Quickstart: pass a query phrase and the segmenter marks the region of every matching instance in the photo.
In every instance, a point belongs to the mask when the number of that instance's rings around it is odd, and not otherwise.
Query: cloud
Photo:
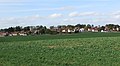
[[[76,20],[73,18],[67,18],[62,21],[67,22],[72,22]]]
[[[44,19],[45,19],[45,18],[39,15],[33,15],[31,16],[18,17],[12,17],[0,18],[0,22],[1,26],[0,28],[10,27],[11,26],[21,26],[30,25],[34,25],[38,23],[38,21],[40,21]]]
[[[73,12],[69,14],[70,17],[74,17],[87,16],[99,16],[104,14],[100,14],[95,12],[85,12],[81,13],[77,12]]]
[[[75,10],[76,8],[77,7],[69,6],[63,6],[65,7],[60,7],[56,9],[58,10]]]
[[[71,17],[75,17],[79,16],[79,13],[77,12],[73,12],[68,15]]]
[[[9,17],[3,18],[5,17],[1,18],[0,19],[0,26],[1,24],[0,28],[7,28],[13,26],[25,26],[29,25],[27,26],[38,25],[42,25],[49,26],[53,24],[56,25],[62,20],[58,18],[64,16],[61,14],[54,13],[56,14],[52,14],[47,16],[40,16],[39,14],[35,15],[28,16],[16,17]]]
[[[111,13],[110,16],[116,19],[120,19],[120,11],[118,11]]]
[[[58,18],[64,16],[62,14],[58,14],[56,13],[49,16],[51,18]]]
[[[35,20],[40,19],[44,19],[45,17],[39,15],[39,14],[35,14],[37,15],[27,16],[23,17],[23,19]]]
[[[55,13],[50,15],[44,16],[40,16],[39,14],[35,15],[28,16],[18,17],[14,17],[0,18],[0,26],[1,24],[0,28],[3,28],[13,26],[20,26],[35,25],[47,25],[45,26],[57,25],[62,24],[60,25],[67,24],[80,24],[78,23],[83,24],[88,24],[101,25],[110,24],[108,23],[115,24],[120,24],[120,14],[118,12],[108,13],[104,14],[104,17],[102,13],[92,12],[87,12],[81,13],[77,12],[73,12],[69,14],[69,16],[64,15],[66,14],[59,13]],[[83,15],[85,17],[82,17]],[[86,16],[90,16],[90,17],[88,17]],[[95,16],[93,17],[91,17],[91,16]],[[102,14],[102,18],[101,16]],[[79,17],[80,15],[81,17]]]
[[[74,10],[74,7],[71,7],[67,6],[69,7],[66,6],[64,7],[52,8],[35,8],[37,9],[32,8],[28,9],[25,9],[21,10],[23,9],[10,10],[1,10],[0,13],[7,13],[5,12],[9,13],[13,13],[24,12],[30,12],[43,11],[63,11]],[[18,6],[23,6],[27,4],[17,3],[19,4],[15,3],[17,4],[13,3],[15,4],[0,4],[1,5],[18,5],[16,6],[20,5]]]
[[[120,26],[120,21],[119,23],[120,20],[115,19],[111,18],[92,18],[94,19],[88,18],[65,18],[67,19],[63,19],[63,25],[64,23],[67,24],[88,24],[99,25],[112,24],[119,24]]]
[[[111,13],[105,13],[91,12],[80,12],[82,13],[78,12],[73,12],[69,13],[68,18],[64,19],[63,18],[63,22],[67,22],[69,24],[78,24],[76,23],[85,24],[90,24],[99,25],[112,24],[120,24],[120,12],[118,11],[116,12],[111,12],[113,13],[109,12]]]
[[[94,12],[83,12],[85,13],[81,13],[78,15],[83,16],[96,16],[101,14]]]

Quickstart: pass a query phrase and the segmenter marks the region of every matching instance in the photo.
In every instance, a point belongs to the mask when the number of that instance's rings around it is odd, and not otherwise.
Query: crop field
[[[1,37],[0,40],[0,66],[120,66],[120,33],[81,33],[77,34],[73,34],[55,35],[48,35],[30,36],[26,36],[8,37]]]

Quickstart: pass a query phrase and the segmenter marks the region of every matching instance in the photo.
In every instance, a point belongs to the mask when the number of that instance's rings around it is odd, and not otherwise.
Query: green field
[[[33,36],[29,36],[21,37],[23,36],[13,37],[4,37],[0,38],[0,66],[120,66],[120,33],[77,33],[79,34],[54,35],[45,35]]]

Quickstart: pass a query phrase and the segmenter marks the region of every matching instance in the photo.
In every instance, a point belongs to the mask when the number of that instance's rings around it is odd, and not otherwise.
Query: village
[[[50,26],[50,28],[46,28],[46,26],[41,26],[43,25],[39,26],[28,26],[23,28],[23,27],[18,26],[14,27],[10,27],[6,29],[1,29],[0,32],[0,37],[11,36],[22,36],[35,35],[50,34],[69,34],[73,33],[88,32],[119,32],[120,30],[120,26],[119,25],[109,24],[108,24],[104,26],[99,26],[101,25],[97,26],[96,26],[88,24],[89,25],[81,24],[76,24],[78,25],[73,26],[75,25],[66,25],[68,26],[64,25],[60,25],[56,27],[54,26]]]

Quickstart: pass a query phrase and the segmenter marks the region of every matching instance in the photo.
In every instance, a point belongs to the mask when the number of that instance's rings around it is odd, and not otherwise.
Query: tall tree
[[[26,33],[26,31],[30,31],[30,27],[28,26],[26,27],[23,28],[23,29]]]
[[[9,27],[8,30],[10,32],[14,32],[15,30],[15,28],[13,27]]]
[[[15,31],[22,31],[22,27],[18,26],[16,26],[15,29]]]
[[[111,30],[116,26],[113,24],[106,24],[106,28],[107,27]]]
[[[83,24],[78,24],[76,25],[75,26],[75,27],[82,28],[83,28],[87,25]]]

